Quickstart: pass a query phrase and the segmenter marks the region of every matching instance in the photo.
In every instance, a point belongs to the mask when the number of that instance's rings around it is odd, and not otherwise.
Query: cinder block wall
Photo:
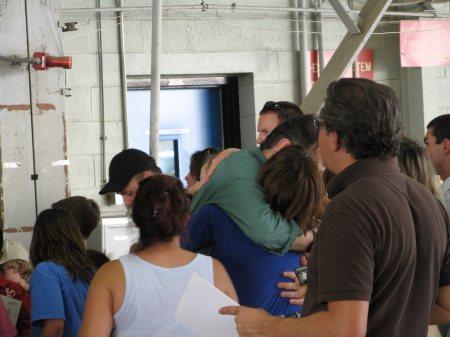
[[[55,55],[62,53],[73,56],[74,68],[65,72],[54,68],[44,73],[32,73],[32,103],[29,98],[28,75],[26,67],[0,63],[0,105],[1,149],[0,214],[6,228],[27,227],[30,231],[35,219],[33,182],[29,179],[32,173],[31,106],[37,110],[34,115],[36,167],[40,178],[37,185],[38,211],[68,194],[92,197],[104,204],[98,194],[102,181],[101,169],[99,47],[96,16],[91,14],[81,14],[74,21],[78,21],[78,31],[58,35],[58,8],[84,7],[95,8],[96,0],[71,0],[42,2],[38,0],[30,0],[31,50],[46,50]],[[242,133],[242,142],[245,146],[254,144],[257,113],[266,100],[289,100],[299,103],[298,57],[295,24],[291,15],[261,11],[247,13],[211,10],[203,12],[164,11],[162,73],[168,75],[238,74]],[[398,34],[374,35],[366,47],[375,49],[374,65],[375,79],[391,86],[402,97],[406,132],[420,139],[424,131],[424,126],[433,116],[449,112],[450,106],[448,95],[450,84],[450,68],[399,69]],[[103,89],[105,109],[106,168],[112,156],[124,148],[122,106],[120,88],[117,19],[104,17],[101,22],[102,32]],[[150,75],[151,29],[150,12],[141,12],[125,20],[126,65],[128,75]],[[3,55],[26,56],[26,42],[23,2],[8,0],[0,4],[0,43]],[[335,49],[344,33],[344,27],[336,20],[324,19],[324,43],[326,49]],[[246,0],[244,5],[275,6],[292,6],[292,1]],[[27,244],[31,232],[7,234]],[[124,6],[149,5],[149,0],[124,0]],[[165,4],[198,5],[198,1],[166,0]],[[68,158],[69,185],[67,186],[67,167],[53,165],[53,161],[57,161]],[[449,3],[433,5],[442,13],[449,13]],[[71,96],[64,100],[59,89],[66,87],[71,88]],[[104,207],[103,212],[124,212],[122,207]],[[46,103],[56,109],[41,111],[36,105]],[[102,6],[115,6],[115,0],[101,0]],[[230,5],[229,0],[213,0],[208,3]],[[385,26],[384,31],[398,31],[398,27],[390,24]],[[22,164],[16,168],[8,168],[4,164],[15,162]],[[416,108],[418,95],[423,107]],[[412,74],[413,81],[409,81],[405,73]]]
[[[438,100],[437,104],[438,104],[438,115],[446,114],[450,113],[450,67],[445,68],[437,68],[438,73],[437,74]]]
[[[68,175],[66,163],[67,156],[65,118],[65,100],[60,90],[64,85],[64,70],[54,68],[43,71],[29,70],[28,64],[13,64],[1,61],[0,66],[0,226],[4,233],[4,238],[17,240],[27,247],[30,241],[36,214],[47,208],[54,202],[68,195]],[[62,48],[55,16],[59,3],[42,2],[37,0],[23,1],[0,1],[0,56],[26,58],[38,51],[44,51],[54,56],[59,56]],[[35,175],[35,182],[30,178]]]
[[[239,83],[242,142],[244,146],[254,145],[255,129],[258,111],[266,100],[287,100],[300,103],[298,44],[292,13],[255,11],[245,13],[223,10],[193,11],[169,10],[163,12],[162,75],[180,75],[239,74]],[[67,99],[68,140],[71,163],[69,171],[70,186],[72,195],[80,194],[92,197],[103,203],[98,194],[101,184],[99,97],[99,53],[95,14],[74,15],[74,21],[78,21],[78,31],[64,34],[64,50],[73,57],[74,67],[67,75],[67,85],[72,88],[72,96]],[[102,16],[102,51],[103,55],[107,161],[124,147],[122,135],[122,119],[120,87],[117,20]],[[125,20],[126,75],[150,75],[151,61],[151,12],[125,14],[130,17]],[[375,79],[392,87],[400,97],[401,88],[398,34],[373,35],[366,47],[374,49],[374,69]],[[324,19],[324,49],[336,49],[346,30],[338,19]],[[292,7],[294,1],[247,0],[244,5]],[[95,0],[76,1],[64,0],[62,8],[95,7]],[[164,1],[164,5],[198,5],[198,1]],[[124,6],[148,5],[150,1],[138,0],[124,1]],[[391,24],[381,27],[381,31],[398,31],[398,25]],[[229,0],[216,0],[208,3],[214,4],[231,5]],[[115,1],[101,1],[102,7],[115,6]],[[103,211],[117,211],[120,209],[107,207]],[[313,41],[309,40],[309,49],[315,48]]]
[[[162,47],[162,75],[185,75],[234,74],[239,76],[239,84],[242,142],[245,147],[255,144],[256,113],[267,100],[289,100],[299,103],[298,56],[295,29],[292,14],[284,13],[267,13],[263,11],[245,13],[225,11],[190,12],[164,11]],[[78,31],[64,34],[64,51],[73,57],[74,66],[67,76],[67,85],[72,88],[71,97],[67,99],[68,140],[71,163],[69,174],[71,193],[90,196],[103,203],[98,194],[101,184],[99,97],[99,53],[95,16],[83,14],[86,20],[78,19]],[[120,87],[117,20],[104,17],[102,23],[102,51],[103,55],[106,134],[106,149],[108,161],[116,153],[123,149],[121,100]],[[126,75],[150,75],[151,61],[151,12],[135,14],[125,21]],[[95,7],[95,1],[64,1],[63,7]],[[148,5],[148,1],[131,1],[124,1],[124,6]],[[246,1],[245,5],[273,5],[267,1]],[[199,4],[195,1],[171,1],[163,4]],[[292,7],[292,1],[277,1],[278,6]],[[213,3],[229,5],[229,1],[216,1]],[[113,5],[113,2],[102,1],[102,6]],[[104,211],[117,211],[117,208],[105,208]]]

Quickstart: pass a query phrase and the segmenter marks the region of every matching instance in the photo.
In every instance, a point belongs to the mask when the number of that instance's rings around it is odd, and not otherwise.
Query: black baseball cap
[[[119,192],[123,190],[134,176],[135,175],[144,171],[157,168],[154,158],[142,151],[137,149],[126,149],[114,156],[111,161],[109,167],[109,180],[98,193],[102,195],[109,192]]]

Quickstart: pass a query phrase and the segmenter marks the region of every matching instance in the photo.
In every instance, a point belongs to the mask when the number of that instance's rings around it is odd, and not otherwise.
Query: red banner
[[[350,67],[343,75],[342,77],[351,77],[360,78],[373,79],[373,67],[374,63],[373,58],[373,49],[363,49],[358,56],[354,65],[354,67]],[[318,50],[310,50],[311,79],[311,83],[312,85],[316,82],[319,77],[320,73],[318,58]],[[334,50],[324,50],[324,59],[325,66],[331,58],[334,53]]]
[[[443,67],[450,66],[450,20],[436,20],[402,20],[400,26],[400,54],[402,67]]]

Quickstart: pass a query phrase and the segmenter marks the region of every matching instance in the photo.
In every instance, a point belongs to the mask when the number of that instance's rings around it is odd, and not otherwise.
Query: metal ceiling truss
[[[360,34],[361,32],[358,26],[360,19],[359,15],[354,13],[352,9],[350,9],[346,0],[329,0],[330,5],[332,6],[338,16],[351,34]]]
[[[349,31],[343,39],[317,81],[303,101],[301,107],[305,113],[318,113],[323,103],[328,85],[333,81],[339,79],[353,62],[368,40],[380,21],[392,1],[393,0],[378,0],[376,1],[368,1],[364,6],[359,15],[360,19],[359,34],[355,34]],[[338,0],[334,1],[330,0],[338,6],[337,2],[343,2]],[[346,8],[342,7],[343,11]]]

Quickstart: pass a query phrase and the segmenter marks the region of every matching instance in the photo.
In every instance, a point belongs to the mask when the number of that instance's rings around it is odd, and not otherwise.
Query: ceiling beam
[[[338,16],[344,24],[350,33],[355,34],[360,34],[361,32],[358,26],[358,22],[359,16],[352,11],[345,0],[329,0],[330,4],[336,12]]]
[[[375,1],[367,1],[359,15],[361,19],[360,34],[355,35],[349,32],[345,36],[338,47],[330,60],[320,75],[319,79],[314,85],[307,96],[303,101],[301,107],[305,113],[318,113],[323,103],[328,85],[332,82],[340,78],[354,61],[368,40],[380,21],[392,1],[393,0],[377,0]]]

